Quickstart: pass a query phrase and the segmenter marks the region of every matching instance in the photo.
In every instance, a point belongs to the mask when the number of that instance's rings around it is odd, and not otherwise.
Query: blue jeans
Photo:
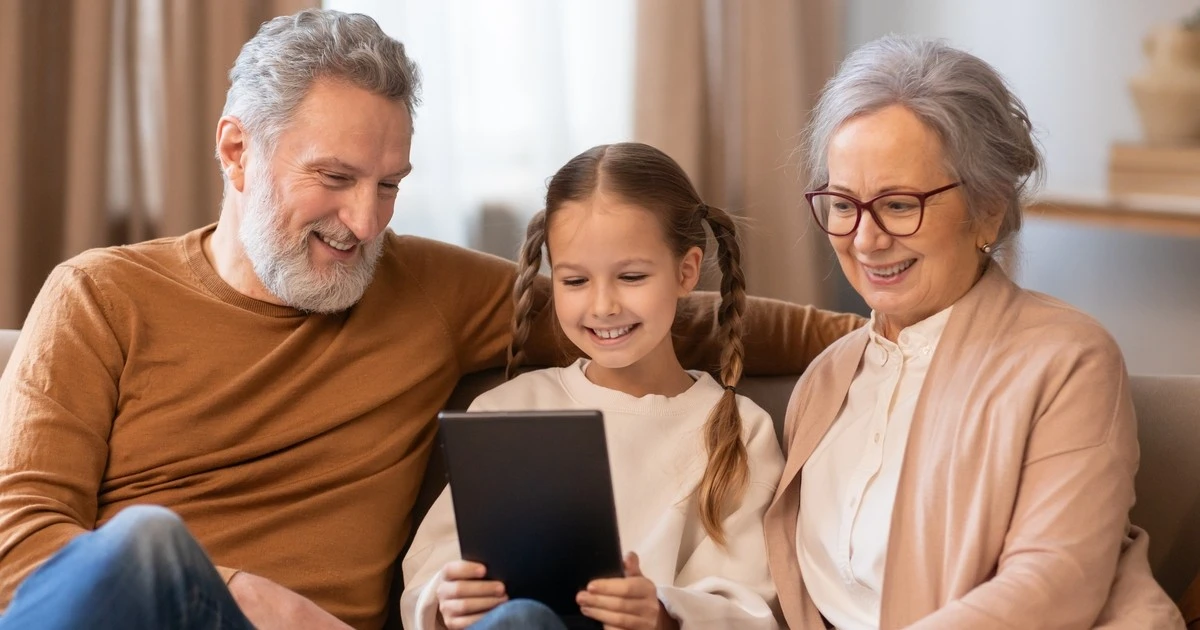
[[[539,602],[528,599],[516,599],[504,603],[492,610],[470,627],[470,630],[599,630],[603,625],[592,619],[578,615],[560,617],[549,607]]]
[[[76,537],[28,577],[17,590],[8,609],[0,619],[0,630],[32,629],[47,630],[86,628],[90,630],[150,629],[207,630],[253,630],[253,625],[246,619],[208,557],[175,514],[162,507],[136,506],[127,508],[99,529]]]
[[[528,599],[515,599],[501,604],[486,614],[477,622],[471,626],[471,630],[569,630],[566,624],[547,606],[539,602]]]

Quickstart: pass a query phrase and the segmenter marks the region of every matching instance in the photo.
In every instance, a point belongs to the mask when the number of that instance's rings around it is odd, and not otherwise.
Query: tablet
[[[602,413],[596,411],[531,412],[442,412],[439,416],[440,433],[463,558],[487,566],[487,578],[504,582],[509,599],[528,598],[542,602],[560,615],[573,616],[581,614],[574,598],[592,579],[624,575]]]

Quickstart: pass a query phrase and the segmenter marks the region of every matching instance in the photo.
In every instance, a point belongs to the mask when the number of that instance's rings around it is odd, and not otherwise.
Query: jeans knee
[[[121,510],[116,516],[102,527],[119,535],[130,535],[138,537],[159,537],[173,535],[184,528],[182,520],[172,511],[164,507],[153,505],[134,505]]]
[[[96,531],[110,541],[113,546],[126,553],[139,557],[143,557],[178,547],[180,543],[190,537],[182,520],[172,511],[164,507],[151,505],[136,505],[124,509],[111,520]]]
[[[502,604],[495,609],[506,623],[510,624],[514,627],[531,628],[557,628],[562,627],[562,622],[558,616],[552,609],[538,601],[527,599],[515,599]]]

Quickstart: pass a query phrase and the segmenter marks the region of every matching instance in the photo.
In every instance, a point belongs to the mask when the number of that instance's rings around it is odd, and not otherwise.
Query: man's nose
[[[369,241],[378,236],[383,227],[380,217],[383,204],[390,203],[378,196],[373,187],[362,186],[362,190],[357,190],[350,201],[344,206],[339,214],[339,219],[354,235],[361,242]]]

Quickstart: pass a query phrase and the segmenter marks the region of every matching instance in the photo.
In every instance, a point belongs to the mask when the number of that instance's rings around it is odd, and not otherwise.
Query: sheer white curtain
[[[632,132],[635,0],[324,0],[326,8],[371,14],[386,32],[403,42],[423,74],[422,104],[416,113],[413,155],[414,172],[402,186],[391,228],[400,233],[417,234],[464,245],[478,244],[481,207],[497,205],[512,208],[521,230],[528,216],[541,207],[547,178],[569,158],[595,144],[627,140]],[[514,254],[517,243],[513,242],[501,253]]]

